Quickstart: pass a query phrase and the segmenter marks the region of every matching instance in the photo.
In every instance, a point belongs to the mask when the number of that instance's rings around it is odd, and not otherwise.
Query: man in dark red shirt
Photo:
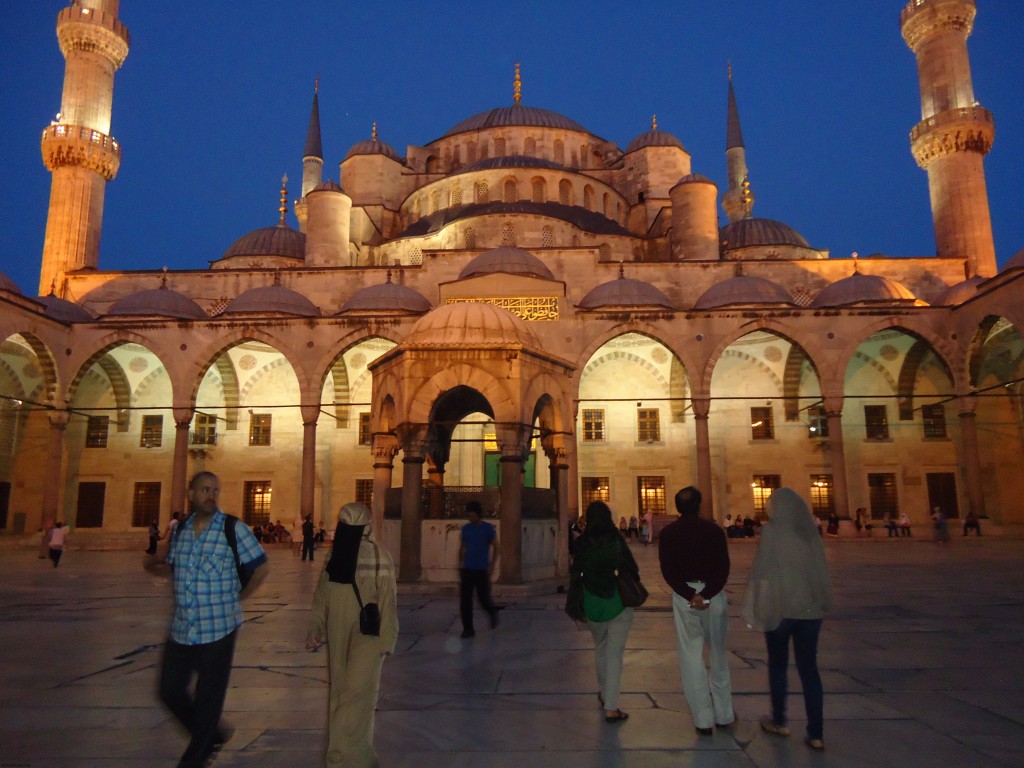
[[[725,533],[715,522],[700,517],[701,492],[693,487],[686,487],[675,495],[675,505],[681,517],[661,530],[659,541],[659,559],[663,576],[673,591],[673,609],[683,689],[697,732],[702,735],[713,735],[713,725],[729,727],[736,721],[731,698],[731,680],[725,646],[728,618],[728,608],[724,587],[731,569]],[[704,667],[703,652],[705,641],[709,646],[710,672]]]

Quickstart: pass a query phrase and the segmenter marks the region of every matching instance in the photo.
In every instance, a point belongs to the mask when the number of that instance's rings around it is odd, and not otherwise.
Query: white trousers
[[[634,618],[634,609],[627,607],[615,618],[605,622],[587,622],[595,644],[595,664],[599,690],[604,702],[604,708],[611,711],[618,709],[624,653],[628,635]]]
[[[673,592],[673,611],[677,640],[677,647],[684,694],[695,726],[699,728],[709,728],[716,724],[731,724],[735,719],[732,705],[730,672],[725,647],[728,622],[728,605],[726,595],[724,590],[711,599],[709,607],[703,611],[690,608],[688,600]],[[709,651],[710,671],[705,668],[703,652],[706,643]],[[698,591],[704,587],[700,584]]]

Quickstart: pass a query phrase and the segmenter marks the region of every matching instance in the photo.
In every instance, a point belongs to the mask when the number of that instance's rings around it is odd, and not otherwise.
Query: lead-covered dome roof
[[[58,297],[52,293],[46,296],[38,297],[37,301],[42,304],[46,315],[62,323],[91,322],[95,319],[91,313],[80,305]]]
[[[833,307],[864,303],[917,303],[917,297],[908,289],[899,282],[883,276],[862,274],[858,272],[824,287],[811,303],[811,307]]]
[[[199,320],[208,318],[207,313],[192,299],[165,286],[130,294],[114,302],[105,313],[107,317],[126,316],[155,316],[186,320]]]
[[[640,134],[630,142],[625,151],[627,154],[640,149],[651,147],[674,147],[685,151],[685,148],[679,139],[672,134],[668,132],[657,129],[653,129]]]
[[[307,317],[320,316],[320,311],[309,299],[295,291],[279,284],[253,288],[238,295],[227,306],[221,314],[259,313],[276,313]]]
[[[1003,272],[1018,268],[1024,267],[1024,249],[1021,249],[1014,254],[1007,262],[1000,271]]]
[[[586,128],[565,116],[549,110],[526,106],[518,103],[511,106],[500,107],[478,113],[460,122],[443,134],[443,138],[470,131],[506,127],[538,127],[562,129],[590,134]]]
[[[500,273],[527,275],[553,280],[554,276],[548,267],[537,257],[528,251],[510,246],[502,246],[485,251],[474,258],[463,268],[457,279],[464,279],[478,275]]]
[[[810,249],[809,244],[801,234],[787,224],[769,219],[752,217],[732,222],[720,228],[719,239],[724,251],[750,246],[791,245]]]
[[[663,292],[648,282],[621,276],[619,278],[599,285],[586,294],[578,306],[582,309],[596,309],[608,307],[650,308],[675,309]]]
[[[976,275],[949,287],[934,303],[935,305],[948,306],[957,306],[967,301],[972,298],[977,294],[979,285],[986,279]]]
[[[0,290],[18,294],[22,294],[21,290],[14,281],[5,274],[0,273]]]
[[[361,288],[347,300],[337,314],[356,312],[395,312],[409,314],[419,314],[429,311],[432,306],[424,296],[413,289],[403,285],[391,283],[390,276],[387,282]]]
[[[237,239],[227,250],[221,259],[226,259],[234,257],[280,256],[302,260],[305,255],[306,235],[284,224],[261,228],[248,233]]]
[[[736,305],[769,304],[794,304],[793,299],[787,291],[775,282],[759,277],[747,275],[737,275],[712,286],[703,293],[694,304],[694,308],[703,310]]]
[[[354,156],[361,155],[383,155],[402,164],[404,161],[395,149],[387,143],[375,137],[355,144],[348,150],[345,158],[346,160]]]
[[[439,307],[425,315],[417,321],[403,343],[408,345],[451,346],[467,347],[518,344],[540,348],[538,340],[525,321],[508,311],[490,304],[481,302],[457,302]]]

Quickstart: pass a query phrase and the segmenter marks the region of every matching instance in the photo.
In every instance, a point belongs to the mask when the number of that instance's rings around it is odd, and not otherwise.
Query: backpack
[[[236,525],[239,519],[235,516],[223,512],[225,519],[223,531],[226,540],[232,552],[235,564],[236,574],[240,585],[239,592],[243,591],[251,579],[254,571],[249,565],[241,563],[237,544]],[[174,529],[175,541],[183,528],[184,519]]]

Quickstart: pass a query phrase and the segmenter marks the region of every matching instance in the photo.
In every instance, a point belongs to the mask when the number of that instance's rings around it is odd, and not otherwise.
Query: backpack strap
[[[249,580],[243,578],[243,567],[240,560],[237,543],[236,525],[238,521],[237,517],[225,513],[224,534],[226,540],[233,554],[236,570],[240,585],[240,591],[244,589],[245,583]]]

